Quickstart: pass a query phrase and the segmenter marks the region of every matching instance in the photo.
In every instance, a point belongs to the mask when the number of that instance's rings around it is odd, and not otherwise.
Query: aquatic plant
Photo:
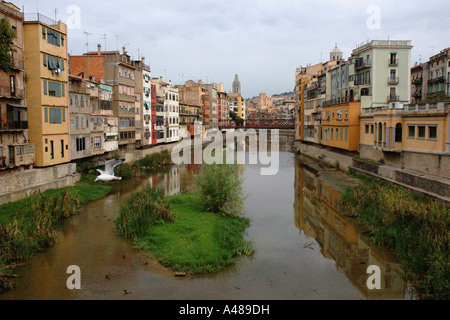
[[[239,165],[226,165],[212,164],[214,165],[205,166],[197,179],[197,183],[200,191],[200,203],[201,209],[210,212],[219,213],[231,217],[237,217],[242,215],[244,210],[245,195],[243,189],[243,180],[239,172]]]
[[[153,225],[164,222],[173,221],[174,217],[171,212],[170,206],[164,204],[164,195],[160,190],[152,188],[148,188],[134,193],[126,200],[121,209],[120,215],[117,219],[118,230],[120,234],[127,238],[132,238],[145,236],[149,228]]]

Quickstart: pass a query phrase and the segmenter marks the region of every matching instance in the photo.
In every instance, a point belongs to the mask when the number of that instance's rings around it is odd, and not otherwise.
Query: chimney
[[[126,48],[124,45],[122,49],[123,54],[127,55],[125,54],[127,54]]]
[[[144,65],[145,62],[145,57],[141,57],[143,58],[141,60]]]
[[[97,48],[98,46],[98,55],[101,55],[102,49],[101,51],[102,47],[101,44],[98,44]]]

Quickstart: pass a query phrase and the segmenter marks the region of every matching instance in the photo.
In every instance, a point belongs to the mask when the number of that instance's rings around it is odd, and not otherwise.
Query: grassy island
[[[150,188],[137,192],[130,196],[122,208],[120,216],[117,220],[119,233],[125,237],[134,240],[135,247],[142,250],[157,260],[164,266],[176,271],[194,274],[203,274],[214,273],[235,263],[240,256],[253,256],[254,250],[251,243],[245,240],[245,233],[250,224],[249,220],[240,216],[240,208],[244,206],[237,206],[230,210],[230,204],[241,204],[243,198],[240,178],[235,166],[207,166],[199,180],[200,192],[169,197],[165,198],[161,191]],[[203,184],[212,174],[215,178],[214,186]],[[219,208],[216,212],[212,208]]]

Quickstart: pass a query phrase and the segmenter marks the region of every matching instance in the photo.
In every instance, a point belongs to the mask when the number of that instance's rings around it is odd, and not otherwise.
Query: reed
[[[149,228],[155,224],[173,221],[174,217],[171,212],[171,207],[164,204],[164,195],[159,189],[147,188],[145,189],[134,193],[127,199],[123,205],[119,216],[117,220],[118,230],[120,234],[126,238],[142,237],[146,235]]]
[[[449,260],[450,252],[450,209],[435,202],[413,195],[406,189],[389,185],[370,179],[365,179],[363,184],[357,187],[349,189],[342,197],[342,212],[351,217],[356,218],[366,234],[370,237],[374,243],[394,249],[403,263],[406,277],[418,284],[424,297],[433,297],[439,299],[448,299],[450,295],[450,264]]]
[[[30,259],[37,253],[44,251],[55,243],[57,235],[55,227],[56,222],[62,219],[68,218],[77,213],[82,204],[104,197],[110,190],[110,188],[102,186],[79,185],[62,189],[50,190],[43,193],[38,193],[28,198],[0,206],[0,292],[7,290],[12,288],[14,284],[12,271],[17,264],[25,262]]]

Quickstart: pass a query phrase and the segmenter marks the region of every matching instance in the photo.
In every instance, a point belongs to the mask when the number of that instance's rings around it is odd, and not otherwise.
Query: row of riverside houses
[[[310,143],[352,152],[358,152],[361,158],[383,163],[396,167],[414,169],[425,173],[440,174],[450,178],[450,125],[449,117],[450,95],[450,48],[444,49],[438,54],[431,57],[429,62],[411,67],[411,41],[375,40],[360,46],[354,50],[348,60],[343,59],[343,53],[336,47],[330,54],[330,61],[296,69],[296,139],[306,143]],[[433,169],[444,166],[444,170]]]
[[[0,19],[7,19],[15,33],[14,49],[11,53],[13,68],[8,72],[0,71],[0,170],[15,168],[47,167],[117,151],[124,152],[138,148],[147,148],[157,145],[177,142],[186,136],[205,135],[208,129],[219,129],[219,122],[230,120],[230,111],[236,111],[241,118],[245,118],[245,104],[240,93],[240,81],[238,85],[239,92],[225,93],[222,84],[206,84],[201,81],[188,81],[183,85],[176,86],[159,78],[152,77],[150,67],[143,58],[134,62],[124,47],[121,51],[103,51],[99,44],[98,50],[78,56],[68,56],[67,26],[60,21],[55,21],[40,14],[24,14],[14,4],[1,0],[0,5]]]

